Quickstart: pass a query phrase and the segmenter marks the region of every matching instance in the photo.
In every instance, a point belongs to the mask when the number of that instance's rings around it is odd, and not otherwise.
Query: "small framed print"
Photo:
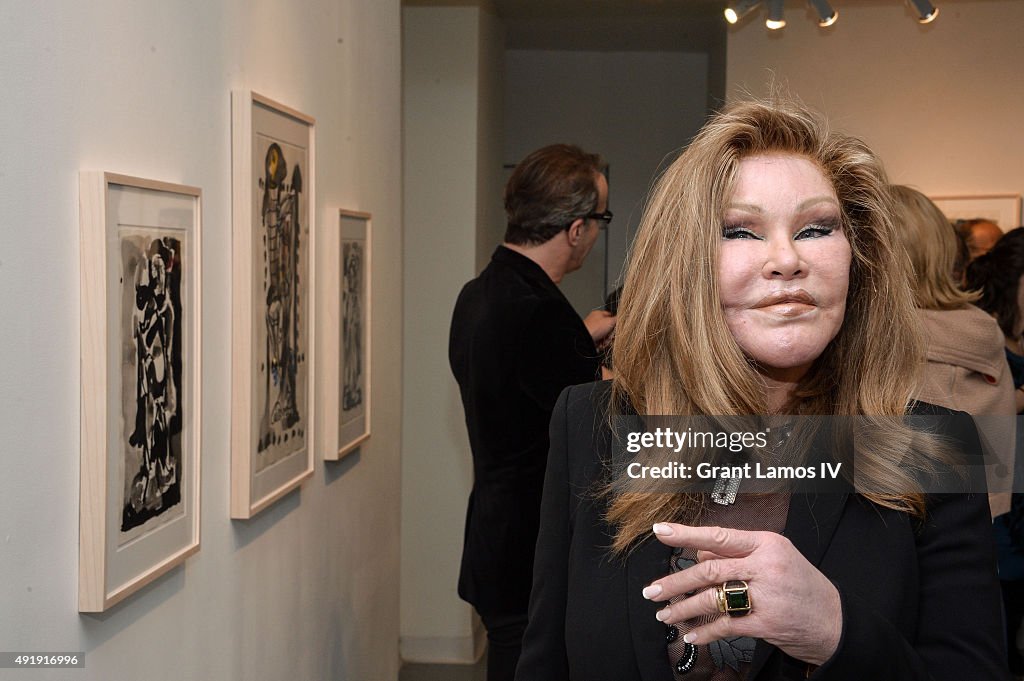
[[[370,437],[371,384],[370,379],[370,357],[371,343],[370,324],[372,307],[371,286],[372,259],[371,214],[340,209],[338,229],[332,235],[329,253],[330,270],[325,287],[334,294],[334,299],[326,301],[329,311],[325,337],[332,366],[325,367],[326,375],[330,377],[324,398],[325,460],[338,460],[350,453]]]
[[[991,194],[989,195],[976,195],[942,196],[930,197],[933,201],[950,221],[967,220],[979,218],[990,221],[999,226],[1005,233],[1021,225],[1021,194]]]
[[[313,438],[314,291],[315,119],[251,91],[232,92],[232,213],[233,253],[231,518],[247,520],[299,486],[314,473]]]
[[[200,548],[201,294],[201,191],[197,188],[103,172],[80,173],[81,282],[81,435],[79,611],[103,612],[180,563]]]

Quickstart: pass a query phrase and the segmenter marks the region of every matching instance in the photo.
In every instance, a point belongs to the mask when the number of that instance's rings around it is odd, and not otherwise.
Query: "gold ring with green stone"
[[[716,592],[719,611],[732,617],[745,616],[751,611],[752,605],[747,583],[742,580],[731,580],[723,583],[721,587],[716,587]]]

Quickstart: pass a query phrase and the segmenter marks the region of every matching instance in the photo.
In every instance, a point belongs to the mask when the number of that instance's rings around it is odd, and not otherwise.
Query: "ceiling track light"
[[[729,24],[736,24],[745,16],[762,4],[767,4],[768,14],[765,24],[769,29],[776,30],[783,28],[786,24],[783,12],[784,6],[784,0],[732,0],[724,11],[725,18]],[[808,4],[813,7],[818,16],[818,26],[823,27],[830,27],[839,19],[838,11],[833,8],[829,0],[808,0]],[[907,0],[917,14],[919,23],[927,24],[935,20],[939,14],[939,9],[928,0]]]
[[[765,22],[766,27],[772,30],[777,30],[785,27],[786,23],[783,13],[784,0],[768,0],[768,17]]]
[[[761,4],[761,0],[740,0],[737,2],[731,2],[724,11],[725,19],[731,24],[735,24],[741,19],[752,11]]]
[[[939,15],[939,9],[934,6],[929,0],[910,0],[918,15],[918,23],[925,24],[932,22]]]
[[[828,27],[834,24],[838,18],[838,13],[830,4],[827,0],[809,0],[809,4],[811,4],[817,13],[819,18],[818,25],[821,27]]]

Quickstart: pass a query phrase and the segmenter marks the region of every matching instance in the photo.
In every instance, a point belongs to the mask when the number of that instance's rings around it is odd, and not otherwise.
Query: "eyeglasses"
[[[603,222],[602,228],[607,226],[613,218],[613,213],[608,210],[603,211],[605,212],[597,213],[590,213],[584,216],[585,219],[594,219]]]

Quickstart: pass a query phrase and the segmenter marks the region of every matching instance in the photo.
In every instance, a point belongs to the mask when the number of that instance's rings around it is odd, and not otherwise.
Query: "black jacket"
[[[784,535],[839,588],[842,603],[843,635],[834,657],[814,672],[811,679],[972,681],[1008,678],[988,506],[985,494],[931,495],[924,523],[901,513],[884,509],[855,494],[792,494]],[[650,537],[624,560],[608,554],[614,530],[604,521],[605,504],[592,491],[601,478],[611,445],[606,416],[610,382],[571,388],[561,395],[551,421],[551,441],[528,625],[516,681],[671,681],[664,627],[653,615],[663,605],[643,599],[641,588],[666,574],[671,549]],[[808,668],[765,642],[758,641],[748,679],[803,679]]]
[[[485,270],[461,290],[453,315],[449,347],[450,365],[460,388],[474,463],[474,484],[468,507],[458,594],[482,613],[526,613],[532,579],[532,568],[548,442],[548,424],[557,396],[566,386],[595,380],[599,365],[597,351],[587,329],[568,301],[539,265],[515,251],[499,246]]]

